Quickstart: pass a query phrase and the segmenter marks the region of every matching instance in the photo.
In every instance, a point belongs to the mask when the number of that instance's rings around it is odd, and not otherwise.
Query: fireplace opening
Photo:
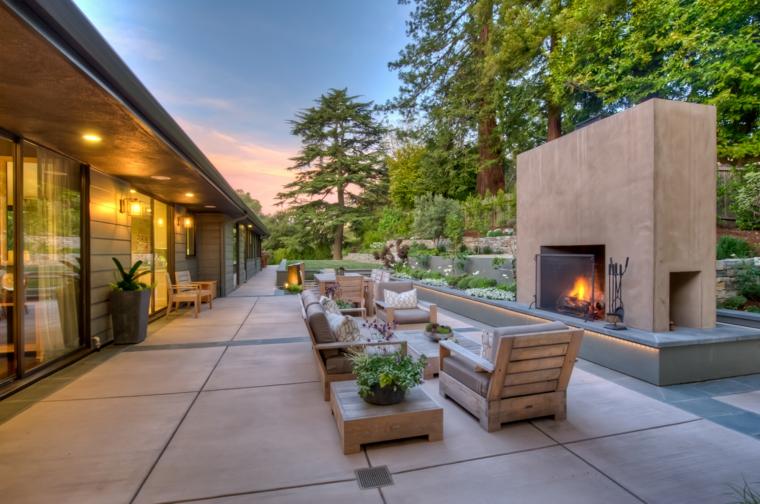
[[[605,287],[604,270],[604,245],[592,245],[590,246],[541,246],[541,253],[536,256],[536,304],[538,308],[590,320],[603,319],[605,315],[604,291]]]

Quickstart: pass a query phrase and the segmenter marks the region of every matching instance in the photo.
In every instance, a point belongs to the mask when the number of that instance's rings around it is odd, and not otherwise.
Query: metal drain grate
[[[379,488],[385,486],[393,485],[393,481],[392,476],[387,466],[380,466],[376,467],[360,469],[355,470],[356,478],[360,488],[365,489]]]

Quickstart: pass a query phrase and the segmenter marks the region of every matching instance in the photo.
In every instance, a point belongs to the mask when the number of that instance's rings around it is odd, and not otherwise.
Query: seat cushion
[[[498,350],[500,339],[504,337],[510,337],[541,333],[555,331],[567,330],[569,328],[563,323],[555,320],[554,322],[513,326],[501,327],[493,329],[493,336],[491,352],[490,361],[494,362]]]
[[[315,339],[317,344],[324,343],[333,343],[337,341],[330,328],[325,312],[321,305],[318,302],[310,305],[306,308],[306,314],[307,322]]]
[[[490,374],[476,371],[471,364],[455,355],[452,355],[442,360],[442,370],[447,374],[460,383],[476,393],[484,397],[487,395],[488,387],[490,380]]]
[[[337,355],[328,357],[325,358],[325,369],[328,374],[347,374],[353,372],[352,363],[349,357],[341,353]]]
[[[429,311],[417,308],[412,309],[400,309],[394,310],[394,319],[397,324],[409,324],[428,323],[430,320],[430,315]]]

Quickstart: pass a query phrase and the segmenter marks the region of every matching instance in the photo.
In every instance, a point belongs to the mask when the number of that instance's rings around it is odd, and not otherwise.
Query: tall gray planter
[[[112,291],[110,301],[112,323],[114,335],[114,343],[119,344],[133,344],[143,342],[147,335],[151,289],[146,289],[139,291]]]

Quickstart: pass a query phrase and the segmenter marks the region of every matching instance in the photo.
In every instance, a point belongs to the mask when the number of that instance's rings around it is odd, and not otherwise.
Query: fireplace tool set
[[[624,330],[628,328],[623,324],[624,318],[624,305],[622,299],[622,279],[627,270],[629,262],[629,257],[626,257],[624,265],[614,262],[611,257],[608,267],[608,305],[607,320],[613,322],[604,326],[605,328],[615,330]]]

